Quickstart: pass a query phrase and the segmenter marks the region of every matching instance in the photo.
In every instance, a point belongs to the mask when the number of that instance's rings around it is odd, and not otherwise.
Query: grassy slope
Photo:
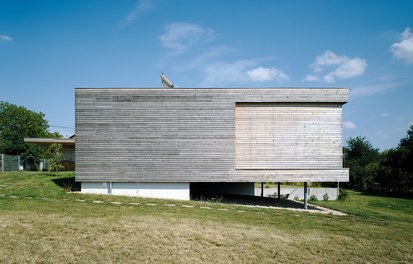
[[[74,176],[69,172],[54,177],[45,173],[0,173],[0,185],[7,184],[0,192],[6,196],[0,196],[0,263],[42,262],[111,263],[127,262],[148,263],[269,263],[277,262],[296,263],[318,263],[345,262],[366,263],[413,262],[413,212],[411,200],[388,198],[350,193],[349,199],[337,206],[334,202],[327,202],[327,206],[334,207],[351,214],[345,217],[259,208],[249,208],[227,205],[107,196],[75,194],[67,193],[55,183]],[[111,205],[108,201],[120,201],[122,205]],[[101,204],[93,204],[93,200],[106,201]],[[130,201],[141,205],[126,205]],[[186,208],[181,205],[193,205],[193,208]],[[75,200],[84,198],[85,202],[79,202]],[[207,206],[213,209],[204,209],[200,206]],[[145,205],[156,202],[157,206]],[[177,206],[165,206],[172,203]]]

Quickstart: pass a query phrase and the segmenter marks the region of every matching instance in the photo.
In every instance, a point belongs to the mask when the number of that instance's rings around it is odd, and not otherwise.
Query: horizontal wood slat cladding
[[[236,108],[236,169],[324,169],[342,167],[342,109],[341,104],[323,103],[314,104],[310,103],[294,103],[284,104],[274,103],[270,104],[266,103],[237,103]]]
[[[108,181],[121,182],[196,182],[315,181],[348,181],[348,170],[342,169],[341,158],[341,105],[348,101],[349,89],[250,88],[246,89],[195,89],[191,88],[173,89],[87,89],[77,88],[75,92],[76,96],[76,181],[94,182]],[[274,126],[265,121],[276,113],[257,113],[254,128],[264,127],[261,133],[257,130],[253,142],[257,147],[252,148],[251,141],[252,137],[245,137],[242,130],[248,128],[249,121],[240,118],[236,123],[236,117],[243,115],[237,105],[244,110],[257,106],[256,103],[265,103],[259,106],[267,110],[276,103],[278,107],[288,107],[296,109],[294,120],[289,120],[287,114],[277,125],[284,128],[272,138],[268,134],[268,126]],[[275,156],[273,140],[285,146],[301,139],[307,144],[298,144],[278,150],[277,154],[297,155],[291,164],[284,158],[276,163],[272,160]],[[322,148],[317,148],[311,145],[311,150],[319,151],[315,153],[307,151],[308,144],[313,141],[326,145]],[[254,160],[239,159],[238,151],[244,155],[249,152],[255,156]],[[250,166],[256,160],[259,166]],[[307,127],[313,131],[308,134]]]

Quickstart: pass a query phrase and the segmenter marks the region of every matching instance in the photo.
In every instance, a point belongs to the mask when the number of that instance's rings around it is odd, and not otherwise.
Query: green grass
[[[190,201],[179,201],[67,193],[62,186],[68,189],[74,173],[62,173],[57,176],[51,176],[47,173],[26,173],[0,173],[0,185],[5,185],[0,191],[0,223],[0,263],[274,263],[278,262],[293,263],[413,263],[413,217],[412,200],[363,195],[351,191],[347,200],[339,203],[318,201],[317,203],[346,212],[348,216],[337,216],[261,208],[255,208]],[[119,206],[110,202],[123,202]],[[94,200],[104,201],[95,205]],[[133,206],[127,203],[140,203]],[[181,205],[194,207],[188,208]]]

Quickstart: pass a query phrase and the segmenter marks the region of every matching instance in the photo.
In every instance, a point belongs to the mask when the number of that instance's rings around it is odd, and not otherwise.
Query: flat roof
[[[294,90],[294,89],[298,90],[302,89],[315,90],[350,90],[350,88],[346,87],[221,87],[223,88],[215,87],[175,87],[171,88],[157,87],[75,87],[74,89],[109,89],[132,90],[142,89],[151,90],[187,90],[191,89],[204,90],[216,90],[214,89],[223,90],[239,90],[262,89],[283,90],[287,89],[288,90]]]
[[[80,98],[86,94],[90,94],[91,98],[100,96],[99,100],[109,100],[112,96],[113,102],[136,101],[142,102],[146,101],[150,102],[162,100],[168,101],[169,99],[173,100],[184,99],[199,101],[202,96],[213,97],[219,100],[224,100],[223,96],[230,97],[225,99],[228,103],[233,102],[270,102],[274,103],[289,102],[300,103],[298,102],[309,103],[339,103],[344,104],[349,101],[350,89],[346,88],[75,88],[76,98]],[[158,97],[163,96],[166,98],[148,98],[151,97]],[[78,99],[76,99],[76,108],[78,105]],[[125,98],[117,98],[121,96],[125,96]]]
[[[60,144],[66,146],[75,146],[75,138],[24,138],[24,142],[47,146],[55,143],[58,144]]]

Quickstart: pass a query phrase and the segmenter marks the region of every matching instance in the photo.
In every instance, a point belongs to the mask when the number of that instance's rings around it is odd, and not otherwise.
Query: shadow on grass
[[[81,187],[80,182],[75,182],[75,177],[66,178],[68,177],[64,178],[53,179],[53,181],[54,183],[62,188],[66,191],[80,191],[81,189]]]
[[[304,209],[304,204],[302,203],[287,199],[282,198],[282,199],[273,198],[267,197],[251,196],[243,195],[211,194],[196,194],[191,197],[192,200],[201,201],[205,201],[222,203],[233,204],[247,205],[254,206],[263,206],[285,208]],[[308,205],[308,210],[321,210],[313,206]]]

